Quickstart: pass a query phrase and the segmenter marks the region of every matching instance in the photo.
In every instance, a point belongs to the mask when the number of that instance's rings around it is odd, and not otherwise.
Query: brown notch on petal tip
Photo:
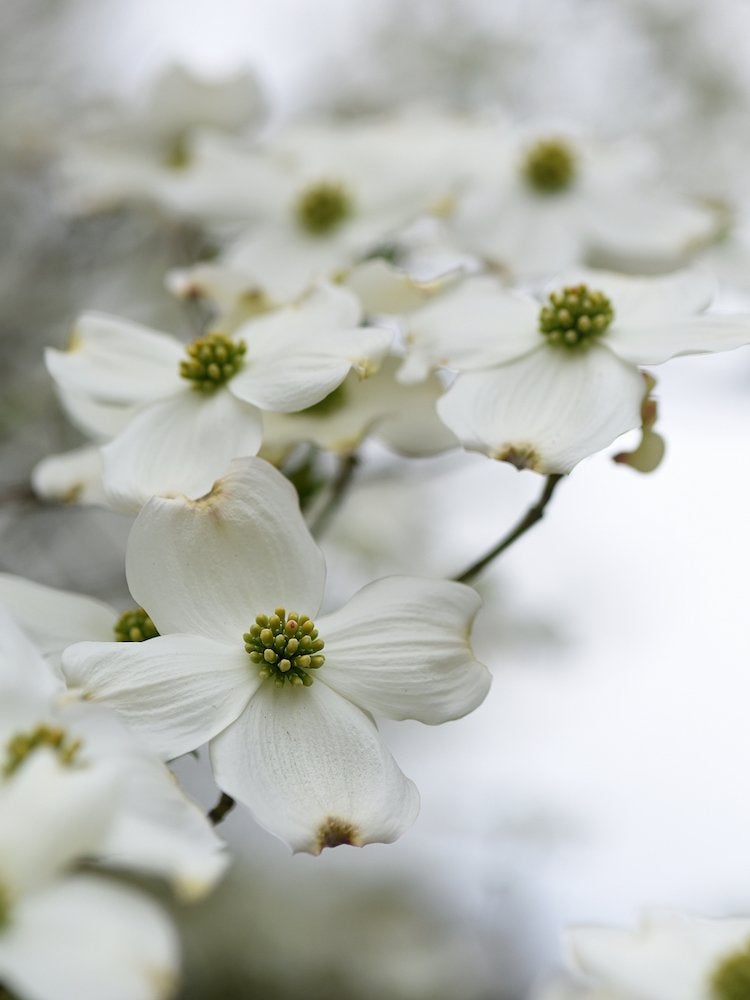
[[[328,817],[318,828],[316,838],[317,854],[325,848],[331,848],[343,845],[362,846],[361,836],[356,826],[350,822],[336,817]]]
[[[535,471],[539,471],[541,464],[541,458],[534,448],[529,445],[513,445],[505,448],[505,449],[494,454],[494,458],[499,461],[505,461],[512,465],[518,470],[530,469]]]
[[[223,481],[220,479],[214,482],[211,488],[207,493],[200,497],[189,501],[189,504],[193,506],[200,506],[210,508],[217,504],[223,493]]]

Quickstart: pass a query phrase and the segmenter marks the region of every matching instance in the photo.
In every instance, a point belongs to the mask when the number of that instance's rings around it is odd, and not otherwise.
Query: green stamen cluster
[[[323,182],[306,188],[297,200],[294,209],[296,221],[307,233],[317,236],[328,234],[338,227],[351,214],[352,208],[351,199],[341,184]]]
[[[527,154],[522,169],[525,180],[535,191],[545,194],[553,194],[568,189],[574,181],[576,170],[575,157],[567,144],[557,139],[539,141]]]
[[[314,678],[306,671],[319,669],[326,660],[320,651],[325,647],[310,617],[290,611],[288,615],[285,608],[276,608],[274,614],[257,616],[255,622],[243,637],[246,649],[252,662],[260,666],[260,675],[265,679],[273,677],[276,687],[283,687],[287,682],[295,686],[311,686]]]
[[[710,979],[711,995],[716,1000],[748,1000],[750,996],[750,941],[743,950],[731,954],[721,961],[714,971]]]
[[[125,642],[140,642],[160,636],[151,618],[143,608],[138,607],[123,613],[113,627],[116,641]]]
[[[549,295],[548,304],[541,309],[539,323],[540,332],[547,337],[550,344],[572,348],[587,345],[605,332],[613,320],[614,312],[611,302],[602,292],[589,290],[584,284],[566,287]]]
[[[243,367],[246,345],[244,341],[234,341],[223,333],[215,332],[198,338],[186,347],[188,359],[180,362],[180,375],[192,382],[195,389],[205,392],[211,392],[231,379]]]
[[[6,746],[6,758],[1,772],[7,777],[11,776],[31,753],[38,748],[45,747],[52,749],[56,754],[61,764],[72,765],[81,747],[81,741],[77,739],[69,739],[66,733],[62,728],[45,724],[39,724],[35,729],[25,733],[18,733],[11,738]]]

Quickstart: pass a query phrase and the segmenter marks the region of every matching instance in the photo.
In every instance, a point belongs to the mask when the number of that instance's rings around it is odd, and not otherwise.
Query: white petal
[[[325,578],[324,556],[310,535],[300,511],[295,490],[279,472],[261,459],[239,459],[232,463],[229,473],[216,483],[210,494],[199,500],[153,498],[144,508],[132,528],[127,555],[127,575],[132,595],[146,608],[161,633],[186,632],[215,638],[230,643],[239,640],[258,614],[270,614],[279,605],[313,617],[320,606]]]
[[[179,955],[177,937],[165,914],[156,905],[128,887],[92,877],[78,876],[57,882],[23,900],[13,910],[11,923],[0,934],[0,979],[12,990],[29,1000],[165,1000],[175,994]]]
[[[43,499],[54,502],[88,505],[105,504],[106,499],[102,482],[102,458],[100,448],[93,446],[85,446],[66,453],[49,456],[38,463],[31,472],[31,482],[35,494]]]
[[[411,314],[406,325],[407,358],[398,377],[403,381],[416,381],[430,370],[441,365],[466,370],[488,367],[521,356],[537,346],[539,305],[533,300],[520,294],[510,292],[495,278],[484,276],[468,280]]]
[[[621,434],[640,425],[640,409],[645,387],[639,372],[602,347],[594,346],[583,352],[574,352],[543,346],[522,359],[486,372],[461,374],[437,405],[439,415],[468,448],[482,451],[494,458],[543,473],[567,473],[582,459],[605,447]]]
[[[373,434],[399,453],[413,455],[435,454],[457,445],[457,440],[437,417],[434,404],[443,391],[442,385],[434,376],[416,385],[403,385],[395,380],[394,375],[400,359],[387,357],[379,371],[367,379],[361,379],[352,372],[340,386],[340,401],[329,410],[324,406],[291,414],[264,413],[264,447],[285,448],[302,441],[312,442],[324,449],[344,454],[352,452],[366,436]]]
[[[625,360],[638,364],[659,364],[675,356],[716,352],[735,349],[750,343],[750,315],[709,315],[689,316],[677,319],[638,323],[616,323],[606,335],[606,344],[615,353]]]
[[[85,313],[77,321],[71,333],[70,345],[67,351],[48,349],[45,356],[49,372],[65,391],[84,392],[96,400],[126,405],[155,399],[176,389],[180,385],[179,364],[184,349],[175,338],[120,318],[99,313]]]
[[[53,697],[63,686],[62,681],[43,658],[39,650],[22,628],[23,622],[18,622],[13,613],[13,609],[0,605],[0,691],[5,695],[9,693],[17,693],[27,697],[46,699]]]
[[[132,730],[141,736],[155,752],[166,758],[176,757],[202,745],[236,718],[259,683],[259,678],[245,651],[240,633],[236,647],[223,645],[212,640],[190,635],[168,635],[137,643],[77,643],[63,653],[63,670],[70,687],[77,689],[82,697],[113,708]]]
[[[549,285],[550,292],[569,285],[586,284],[593,290],[602,291],[610,298],[614,312],[614,322],[606,334],[607,344],[620,326],[629,328],[635,325],[654,326],[664,321],[668,322],[693,315],[707,308],[716,293],[716,279],[707,268],[695,267],[660,276],[639,277],[586,268],[575,268],[560,273]]]
[[[325,643],[325,662],[316,677],[365,710],[396,719],[415,719],[432,725],[461,717],[478,706],[488,692],[492,677],[486,667],[474,658],[469,639],[471,625],[482,603],[474,589],[454,582],[405,577],[390,577],[365,586],[340,610],[315,622]]]
[[[101,401],[93,398],[85,392],[65,390],[58,385],[57,390],[62,407],[71,423],[90,439],[98,443],[104,443],[124,428],[137,410],[139,404],[121,404]]]
[[[184,495],[194,499],[207,493],[216,479],[226,471],[232,459],[244,455],[254,455],[260,446],[262,431],[261,415],[255,408],[237,399],[225,389],[219,389],[210,395],[188,388],[165,400],[149,405],[133,419],[125,431],[102,449],[104,464],[104,487],[111,502],[121,509],[135,512],[153,495]]]
[[[390,345],[392,334],[386,330],[358,327],[361,308],[355,296],[346,289],[322,286],[294,305],[267,314],[240,327],[236,334],[247,341],[246,367],[230,382],[230,389],[237,396],[264,409],[286,412],[301,410],[320,401],[342,382],[352,367],[368,372],[377,366]]]
[[[3,572],[0,576],[0,604],[4,605],[41,651],[48,653],[60,652],[66,644],[85,639],[106,641],[113,639],[113,629],[118,616],[112,608],[96,599],[79,594],[50,587]]]
[[[127,760],[127,779],[123,790],[124,800],[107,835],[100,847],[99,854],[106,864],[122,866],[169,877],[180,899],[191,901],[201,898],[211,889],[227,867],[229,859],[222,842],[199,807],[184,795],[170,770],[153,756],[131,751]]]
[[[278,688],[266,681],[237,721],[211,743],[210,752],[216,780],[222,789],[250,808],[259,824],[290,844],[293,850],[318,854],[324,847],[347,843],[359,846],[373,842],[393,842],[414,822],[420,805],[416,787],[402,773],[381,740],[373,723],[364,713],[330,689],[316,681],[310,688]]]
[[[298,342],[286,352],[282,342],[274,355],[267,354],[254,362],[251,356],[246,368],[233,379],[230,385],[231,391],[238,397],[263,409],[284,412],[295,412],[318,403],[339,386],[353,368],[367,374],[376,369],[390,346],[392,335],[389,331],[373,328],[359,328],[346,331],[334,331],[323,333],[310,332],[309,341],[304,346]]]
[[[106,765],[94,768],[83,766],[62,765],[51,750],[40,746],[0,786],[0,814],[4,818],[0,828],[0,883],[14,896],[37,887],[70,865],[96,853],[113,819],[119,790],[116,771]]]
[[[682,1000],[709,997],[710,975],[719,962],[733,952],[746,948],[750,938],[750,919],[705,920],[677,914],[662,913],[654,915],[635,931],[596,927],[571,929],[566,935],[568,951],[577,968],[610,989],[647,1000]]]
[[[670,191],[649,186],[648,194],[642,190],[631,196],[619,189],[615,197],[609,196],[589,203],[591,211],[587,213],[587,238],[590,248],[587,256],[588,260],[605,259],[612,267],[642,271],[679,267],[703,245],[716,236],[717,216],[707,208],[676,197]]]

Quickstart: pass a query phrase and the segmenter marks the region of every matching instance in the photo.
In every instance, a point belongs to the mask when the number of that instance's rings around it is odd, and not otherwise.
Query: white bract
[[[65,685],[54,666],[66,642],[91,636],[102,639],[122,634],[122,618],[99,602],[80,595],[59,591],[4,574],[0,581],[0,754],[23,757],[42,746],[75,748],[70,757],[93,774],[103,774],[113,786],[107,830],[98,841],[97,856],[112,866],[132,868],[169,878],[180,897],[193,899],[203,896],[214,886],[227,865],[222,843],[198,807],[183,794],[169,769],[112,712],[79,700]],[[46,661],[16,625],[39,638],[48,657]]]
[[[419,795],[383,745],[369,713],[436,724],[465,715],[482,701],[490,684],[489,672],[472,655],[468,630],[481,602],[473,589],[450,582],[394,577],[367,585],[336,613],[319,616],[325,576],[324,557],[305,527],[293,488],[277,471],[260,459],[239,459],[201,500],[153,498],[136,519],[128,547],[127,572],[133,596],[147,609],[162,636],[146,643],[120,644],[83,643],[67,648],[62,663],[69,682],[88,699],[112,706],[166,758],[181,755],[208,741],[215,778],[222,789],[249,807],[259,822],[299,851],[317,853],[327,846],[393,841],[415,820]]]
[[[586,998],[613,1000],[741,1000],[750,995],[750,918],[704,919],[673,913],[650,914],[636,930],[595,927],[574,928],[567,933],[567,948],[571,969],[584,977]],[[558,994],[549,992],[550,1000]]]
[[[437,365],[457,369],[458,376],[437,405],[439,415],[466,447],[481,451],[494,458],[543,473],[568,473],[581,459],[610,444],[617,436],[639,425],[646,386],[637,365],[659,364],[675,356],[733,349],[750,342],[750,316],[702,313],[712,297],[713,283],[702,271],[686,271],[662,277],[636,278],[606,272],[579,270],[560,277],[544,305],[527,294],[509,292],[496,279],[486,276],[472,278],[410,315],[407,324],[407,356],[399,377],[405,381],[418,381]]]
[[[132,511],[153,494],[183,494],[195,498],[207,492],[235,456],[256,454],[262,439],[262,409],[289,413],[314,405],[333,392],[353,368],[363,377],[375,371],[393,336],[388,331],[361,327],[361,308],[355,296],[345,290],[323,285],[294,305],[262,315],[240,327],[232,338],[216,330],[186,346],[172,337],[117,318],[94,313],[84,314],[75,326],[68,351],[47,350],[47,366],[61,391],[62,405],[70,407],[77,422],[95,434],[101,425],[101,410],[107,412],[112,440],[103,449],[104,487],[112,503]]]

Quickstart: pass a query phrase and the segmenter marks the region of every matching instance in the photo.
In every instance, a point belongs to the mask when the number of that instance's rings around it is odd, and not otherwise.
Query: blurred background
[[[747,703],[750,696],[748,457],[750,442],[750,350],[676,361],[655,372],[666,459],[657,472],[645,477],[601,454],[582,463],[560,488],[543,522],[484,575],[475,649],[496,674],[489,700],[469,718],[434,730],[414,724],[384,724],[386,739],[423,796],[421,818],[398,844],[295,857],[237,808],[221,827],[238,859],[223,885],[206,904],[175,912],[186,942],[184,1000],[237,997],[522,1000],[560,963],[559,932],[567,923],[632,923],[644,906],[681,908],[710,915],[750,912]],[[100,509],[42,504],[27,491],[30,471],[43,456],[75,446],[80,439],[62,416],[41,360],[44,345],[62,346],[77,313],[99,308],[178,333],[190,332],[189,314],[164,288],[164,272],[191,259],[193,234],[152,207],[133,203],[89,216],[68,212],[59,192],[60,154],[89,123],[137,106],[155,75],[175,61],[210,78],[249,68],[258,75],[272,123],[310,112],[360,114],[417,103],[464,111],[498,106],[514,120],[563,119],[606,137],[639,137],[661,156],[674,189],[725,207],[730,224],[723,242],[706,255],[721,280],[721,307],[750,307],[745,218],[750,198],[750,8],[740,0],[511,0],[501,3],[437,0],[367,3],[362,0],[197,0],[193,3],[99,0],[0,0],[0,181],[2,326],[0,336],[0,569],[129,605],[122,562],[130,519]],[[374,576],[392,572],[437,575],[459,572],[509,527],[540,491],[536,477],[467,453],[406,462],[372,444],[340,516],[325,537],[332,607]],[[215,796],[204,754],[177,762],[178,775],[208,808]]]

